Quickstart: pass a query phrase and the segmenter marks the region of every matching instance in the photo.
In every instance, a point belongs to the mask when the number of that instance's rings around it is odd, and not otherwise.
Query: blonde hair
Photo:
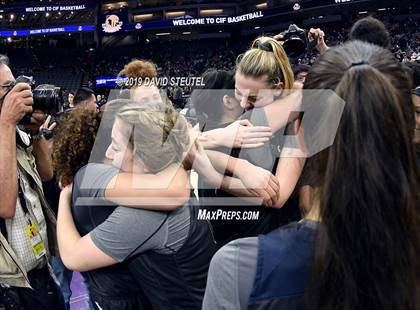
[[[187,149],[189,145],[189,137],[187,123],[183,117],[172,106],[160,106],[140,105],[137,103],[128,103],[122,107],[118,114],[119,118],[131,127],[132,132],[130,136],[130,141],[133,145],[133,149],[134,155],[139,157],[143,162],[149,171],[155,173],[164,169],[174,163],[181,163],[183,154]]]
[[[280,43],[271,37],[260,37],[253,41],[250,49],[246,52],[238,57],[236,66],[236,70],[248,77],[256,78],[260,78],[264,76],[268,76],[268,82],[274,86],[279,86],[282,81],[284,84],[284,89],[290,89],[293,87],[294,77],[292,69],[286,53]]]

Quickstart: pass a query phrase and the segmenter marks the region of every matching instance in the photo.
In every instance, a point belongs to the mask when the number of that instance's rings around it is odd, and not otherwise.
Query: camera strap
[[[5,223],[5,219],[1,218],[0,219],[0,229],[1,233],[7,241],[8,238],[8,235]]]
[[[20,203],[21,206],[26,216],[29,214],[29,211],[27,207],[27,203],[26,198],[24,194],[24,190],[21,177],[19,171],[18,173],[18,196]]]

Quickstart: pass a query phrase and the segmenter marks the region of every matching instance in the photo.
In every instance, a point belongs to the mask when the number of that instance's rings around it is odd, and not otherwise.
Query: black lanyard
[[[19,171],[18,176],[18,196],[20,203],[21,206],[25,215],[25,217],[28,222],[28,224],[32,225],[31,215],[29,212],[27,205],[27,201],[24,193],[24,189],[22,183],[21,174]]]
[[[27,207],[26,196],[25,198],[24,192],[22,187],[22,183],[20,179],[20,177],[18,177],[18,195],[21,206],[25,214],[25,215],[29,213],[29,211]]]

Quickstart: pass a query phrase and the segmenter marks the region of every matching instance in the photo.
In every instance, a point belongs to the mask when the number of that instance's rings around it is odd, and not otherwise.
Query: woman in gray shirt
[[[88,280],[91,297],[96,306],[105,309],[117,308],[134,309],[141,304],[145,294],[155,308],[200,308],[205,286],[208,265],[213,253],[214,242],[207,222],[197,222],[194,208],[186,202],[189,189],[184,179],[188,180],[188,176],[181,165],[182,157],[189,144],[188,128],[185,121],[172,107],[159,104],[142,105],[128,102],[119,111],[112,130],[112,142],[105,155],[112,161],[112,165],[90,163],[79,170],[73,180],[73,195],[68,185],[61,194],[58,224],[58,237],[63,262],[70,269],[89,272],[84,274]],[[162,285],[171,288],[162,291]],[[119,207],[119,205],[130,206],[135,208]],[[121,293],[127,298],[121,301]],[[172,264],[177,261],[177,268]]]

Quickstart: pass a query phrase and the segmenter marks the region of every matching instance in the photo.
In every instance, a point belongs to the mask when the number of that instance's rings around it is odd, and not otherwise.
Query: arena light
[[[136,22],[152,19],[154,15],[155,14],[152,13],[148,14],[144,14],[134,15],[134,21]]]
[[[187,13],[184,11],[175,11],[171,12],[167,12],[166,14],[166,17],[178,17],[183,16]]]
[[[105,4],[101,7],[103,8],[101,9],[114,10],[127,7],[128,5],[129,4],[125,1],[119,1],[121,2],[117,2]]]
[[[172,34],[168,32],[163,32],[165,33],[156,33],[156,36],[166,36]]]
[[[361,15],[366,14],[369,12],[367,11],[360,11],[362,12],[357,13]]]
[[[262,28],[259,26],[257,26],[253,28],[256,30]]]
[[[15,16],[16,15],[12,14],[10,16],[10,20],[13,20]]]
[[[258,9],[266,9],[268,6],[267,2],[265,2],[263,3],[257,4],[256,7]]]
[[[386,8],[381,8],[379,9],[377,10],[379,11],[386,11]]]
[[[202,9],[204,10],[200,10],[200,14],[203,15],[218,15],[223,13],[225,11],[222,9]]]
[[[0,19],[3,19],[3,15],[0,15]]]
[[[181,34],[186,35],[190,35],[192,33],[190,32],[184,32]]]

